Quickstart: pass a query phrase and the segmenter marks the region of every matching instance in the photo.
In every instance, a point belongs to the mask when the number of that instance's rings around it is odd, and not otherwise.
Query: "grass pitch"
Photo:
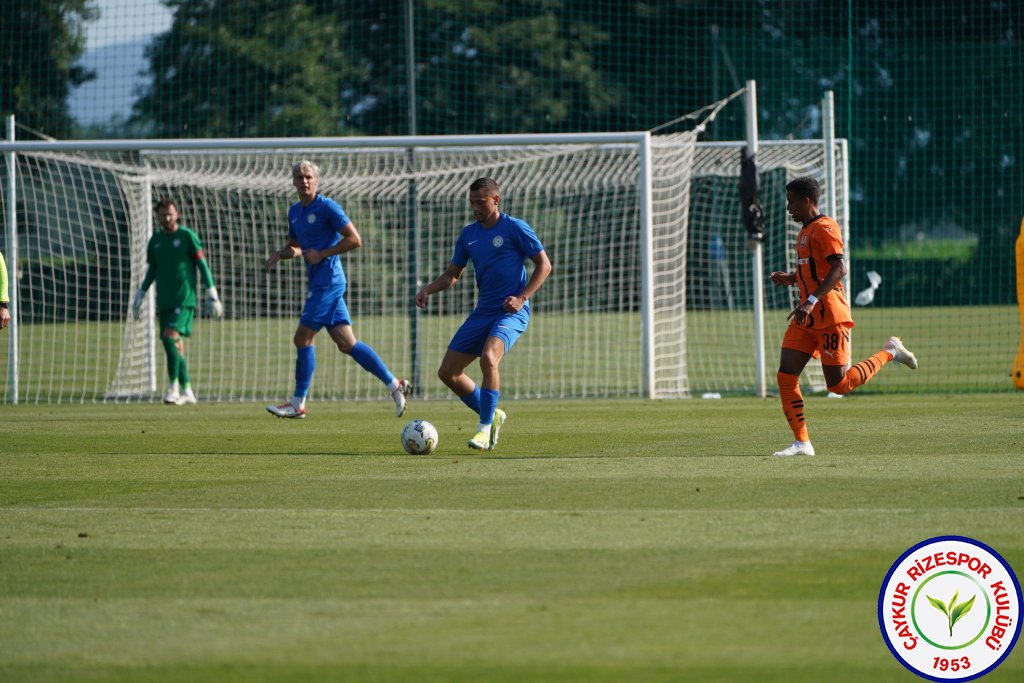
[[[918,681],[890,655],[878,631],[875,600],[887,569],[906,548],[930,536],[961,533],[991,545],[1024,575],[1024,392],[966,396],[854,395],[838,401],[810,396],[807,409],[818,457],[775,461],[765,455],[791,440],[777,400],[505,402],[510,417],[498,451],[481,455],[465,448],[473,420],[460,402],[416,402],[403,420],[394,420],[390,402],[313,403],[306,421],[276,420],[256,404],[19,406],[3,406],[0,499],[0,680],[9,681],[854,681]],[[440,449],[426,458],[400,454],[399,426],[415,416],[432,420],[441,433]],[[1024,646],[1020,646],[986,681],[1019,681],[1024,673]]]

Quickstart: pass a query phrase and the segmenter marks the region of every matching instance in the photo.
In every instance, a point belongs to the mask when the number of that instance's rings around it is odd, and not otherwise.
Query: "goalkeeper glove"
[[[207,314],[215,318],[219,319],[223,317],[224,310],[223,303],[220,301],[216,287],[209,287],[207,290],[207,299],[205,305],[205,310]]]
[[[139,320],[141,316],[141,309],[145,295],[145,291],[140,288],[136,293],[132,303],[132,315],[135,320]]]

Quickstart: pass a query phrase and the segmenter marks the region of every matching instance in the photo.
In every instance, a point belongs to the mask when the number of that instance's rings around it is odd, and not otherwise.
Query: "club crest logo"
[[[499,235],[495,237],[492,241],[492,245],[496,248],[500,248],[504,243],[503,237]]]
[[[181,243],[180,239],[175,238],[172,242],[172,246],[175,248],[179,247]]]
[[[311,224],[315,223],[317,219],[315,213],[312,213],[307,216],[307,221],[310,225]]]
[[[986,674],[1001,663],[1013,648],[1020,633],[1021,588],[1017,578],[1008,564],[995,550],[973,539],[956,536],[944,536],[926,540],[910,548],[893,564],[885,578],[878,598],[878,618],[882,636],[893,655],[908,669],[923,678],[934,681],[968,681]]]
[[[800,239],[800,247],[806,247],[808,242],[808,238],[807,235],[802,235]]]

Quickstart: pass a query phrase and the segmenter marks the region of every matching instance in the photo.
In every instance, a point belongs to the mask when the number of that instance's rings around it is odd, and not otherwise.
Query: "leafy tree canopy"
[[[171,31],[158,37],[147,53],[152,81],[136,103],[134,119],[148,125],[155,136],[232,137],[338,135],[341,116],[339,93],[355,73],[342,48],[346,28],[333,14],[318,12],[311,1],[245,0],[222,2],[215,0],[166,0],[175,15]]]
[[[99,16],[92,0],[33,0],[29,2],[5,3],[5,27],[9,34],[0,37],[0,107],[2,113],[14,113],[19,123],[57,138],[71,137],[75,123],[68,112],[67,99],[70,89],[94,78],[94,74],[75,64],[85,49],[84,23]]]

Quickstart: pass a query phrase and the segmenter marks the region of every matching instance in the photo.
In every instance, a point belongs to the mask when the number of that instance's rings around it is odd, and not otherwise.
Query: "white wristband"
[[[818,303],[819,299],[815,296],[813,294],[809,294],[811,295],[808,295],[806,301],[811,303],[813,305],[812,306]]]

